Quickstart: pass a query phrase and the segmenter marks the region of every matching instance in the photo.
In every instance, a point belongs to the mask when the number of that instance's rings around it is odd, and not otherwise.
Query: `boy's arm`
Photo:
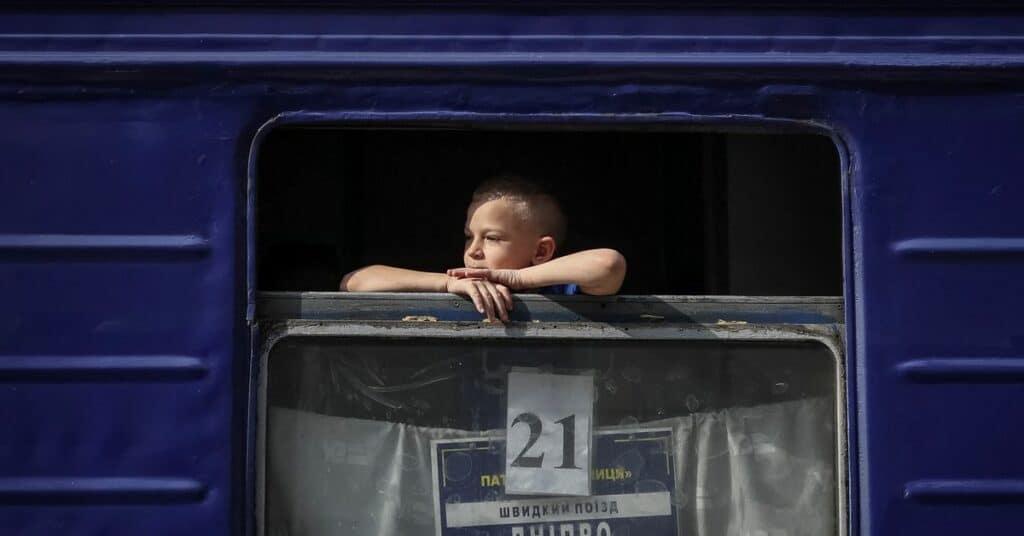
[[[508,311],[512,309],[512,299],[510,291],[506,286],[483,279],[462,279],[454,278],[442,273],[423,272],[381,265],[371,265],[346,274],[339,285],[339,290],[353,292],[428,292],[451,293],[466,296],[471,299],[477,310],[491,320],[509,321]]]
[[[592,295],[613,295],[620,289],[626,273],[626,261],[620,253],[613,249],[592,249],[555,258],[547,262],[519,270],[525,288],[538,288],[552,285],[573,283],[577,284],[584,293]]]
[[[345,275],[340,283],[339,290],[354,292],[448,292],[448,276],[441,273],[424,272],[381,265],[373,265],[355,270]]]
[[[556,258],[544,263],[517,270],[455,269],[449,270],[448,274],[457,277],[482,277],[516,290],[531,289],[562,284],[577,284],[582,292],[592,295],[614,295],[621,287],[626,271],[626,260],[617,250],[603,248],[583,251]]]

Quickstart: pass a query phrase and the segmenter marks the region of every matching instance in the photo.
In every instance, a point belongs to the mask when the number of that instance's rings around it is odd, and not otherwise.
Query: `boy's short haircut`
[[[553,237],[558,248],[563,246],[567,230],[567,220],[557,199],[543,186],[518,175],[499,175],[486,180],[477,187],[472,196],[471,203],[479,203],[503,198],[519,202],[518,212],[523,221],[537,225],[542,234]]]

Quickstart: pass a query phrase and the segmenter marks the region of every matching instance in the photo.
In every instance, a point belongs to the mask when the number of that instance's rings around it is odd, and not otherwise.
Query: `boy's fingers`
[[[503,322],[505,319],[505,312],[502,301],[496,290],[492,284],[484,284],[485,290],[488,294],[490,298],[490,301],[493,305],[495,316]]]
[[[501,294],[503,298],[508,310],[512,310],[513,306],[512,296],[510,289],[506,286],[502,284],[497,284],[496,287]]]
[[[501,294],[494,284],[488,282],[485,286],[490,294],[491,294],[496,311],[502,322],[507,322],[508,320],[507,305]]]
[[[481,282],[475,282],[474,285],[481,297],[481,300],[484,306],[485,312],[488,320],[493,321],[496,319],[495,314],[495,308],[493,302],[493,298],[487,290],[479,288],[484,284]]]
[[[479,313],[483,313],[485,312],[479,290],[474,285],[470,285],[468,289],[468,293],[476,308]]]
[[[448,271],[448,275],[452,277],[463,278],[487,278],[491,271],[487,269],[471,268],[456,268]]]

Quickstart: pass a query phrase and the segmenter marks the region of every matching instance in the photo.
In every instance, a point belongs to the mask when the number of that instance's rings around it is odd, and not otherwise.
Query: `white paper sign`
[[[507,494],[529,494],[590,496],[594,380],[593,373],[579,374],[553,374],[524,370],[512,370],[508,377],[508,398],[505,490]]]

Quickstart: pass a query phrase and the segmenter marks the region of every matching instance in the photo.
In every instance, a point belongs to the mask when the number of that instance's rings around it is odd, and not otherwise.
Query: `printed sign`
[[[506,476],[503,471],[506,454],[505,441],[501,439],[432,440],[432,460],[434,480],[435,523],[437,536],[613,536],[617,535],[674,536],[678,535],[677,508],[672,499],[675,481],[671,429],[639,429],[627,431],[597,431],[594,437],[594,466],[591,471],[593,495],[587,497],[511,496],[505,494]]]
[[[507,442],[505,473],[505,492],[509,494],[534,494],[590,496],[591,443],[594,389],[594,374],[553,374],[527,370],[514,370],[508,373]]]

